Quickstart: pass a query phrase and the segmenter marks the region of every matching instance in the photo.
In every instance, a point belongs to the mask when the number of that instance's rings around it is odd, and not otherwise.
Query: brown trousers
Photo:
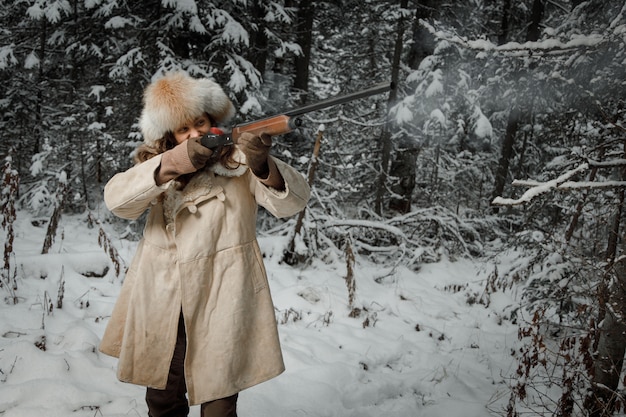
[[[148,406],[149,417],[188,417],[189,409],[188,401],[186,396],[187,390],[184,373],[184,364],[186,345],[186,337],[184,324],[182,314],[181,315],[178,330],[177,340],[175,349],[169,372],[167,384],[165,390],[160,390],[151,388],[147,388],[146,395],[146,402]],[[233,396],[205,403],[201,405],[201,417],[237,417],[236,406],[238,395]]]

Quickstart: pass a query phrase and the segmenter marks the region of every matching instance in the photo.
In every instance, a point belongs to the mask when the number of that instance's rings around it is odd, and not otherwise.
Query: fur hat
[[[206,112],[218,123],[224,123],[234,116],[235,109],[231,101],[218,84],[206,78],[197,79],[193,78],[183,71],[175,71],[155,80],[145,89],[143,100],[144,105],[139,122],[144,141],[147,145],[152,145],[169,131],[172,131],[182,124],[189,122]]]

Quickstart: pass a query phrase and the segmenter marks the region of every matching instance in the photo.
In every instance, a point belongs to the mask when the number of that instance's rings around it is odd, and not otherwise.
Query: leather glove
[[[200,136],[195,138],[191,138],[186,141],[187,145],[187,150],[190,161],[197,170],[203,168],[214,152],[200,143]]]
[[[269,152],[272,145],[272,139],[270,135],[264,134],[259,136],[248,132],[245,132],[238,138],[237,145],[246,157],[248,167],[251,169],[255,176],[262,178],[267,178],[270,170],[268,163]]]
[[[169,150],[163,153],[160,166],[155,175],[156,182],[160,185],[181,175],[191,173],[196,171],[204,166],[213,153],[211,150],[201,145],[200,138],[191,138]]]

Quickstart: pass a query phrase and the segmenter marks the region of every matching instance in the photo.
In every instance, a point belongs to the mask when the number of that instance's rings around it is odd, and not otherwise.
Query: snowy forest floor
[[[494,260],[448,260],[424,265],[416,272],[399,266],[375,264],[362,257],[356,257],[354,307],[361,310],[356,318],[349,307],[345,260],[313,260],[310,265],[294,267],[279,263],[285,238],[261,235],[259,241],[265,256],[287,370],[281,376],[243,392],[239,399],[239,416],[385,417],[483,417],[500,413],[508,400],[507,381],[517,365],[513,353],[517,342],[517,327],[504,317],[515,301],[510,294],[492,293],[488,305],[480,304],[489,274],[494,271]],[[98,227],[88,229],[85,215],[62,218],[57,240],[47,255],[40,255],[47,226],[34,226],[27,214],[17,212],[14,249],[17,272],[17,291],[3,286],[3,301],[0,306],[0,417],[122,417],[147,415],[143,388],[118,382],[115,376],[116,360],[96,351],[121,285],[105,252],[98,244]],[[137,242],[120,239],[108,224],[104,228],[128,266]],[[104,277],[88,276],[102,271],[109,267]],[[193,407],[190,415],[199,416],[198,407]]]

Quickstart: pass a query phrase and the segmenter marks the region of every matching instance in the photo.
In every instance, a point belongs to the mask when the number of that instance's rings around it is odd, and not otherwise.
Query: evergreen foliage
[[[613,0],[514,1],[500,0],[394,2],[377,0],[300,1],[118,0],[0,0],[0,154],[6,161],[2,213],[6,237],[2,285],[11,289],[12,223],[15,206],[51,220],[44,253],[52,247],[62,211],[85,212],[97,224],[91,212],[102,205],[102,187],[113,174],[129,167],[133,150],[142,140],[137,128],[143,89],[158,74],[181,67],[196,76],[211,77],[224,86],[238,109],[236,123],[278,113],[296,105],[362,89],[391,79],[395,47],[401,52],[397,86],[389,98],[377,96],[306,115],[304,128],[276,140],[275,154],[304,172],[315,162],[314,195],[293,241],[296,261],[326,257],[365,256],[394,265],[400,263],[414,267],[446,257],[489,255],[489,251],[516,248],[521,255],[512,270],[499,270],[486,291],[510,291],[514,285],[523,289],[523,305],[510,311],[510,320],[520,320],[520,370],[525,385],[512,384],[508,416],[528,411],[548,415],[610,415],[623,409],[623,394],[614,383],[624,377],[620,362],[611,362],[618,373],[601,368],[617,353],[607,348],[605,336],[624,326],[623,246],[625,169],[624,64],[626,49],[626,4]],[[549,382],[563,387],[555,403],[537,401],[545,391],[538,381],[556,374],[555,366],[572,372]],[[293,223],[260,217],[261,228],[276,233],[292,234]],[[123,264],[108,236],[101,237],[119,275]],[[389,168],[381,158],[386,128],[393,142]],[[316,132],[324,132],[319,156],[311,157]],[[311,33],[298,32],[312,16]],[[373,210],[382,195],[384,211]],[[536,357],[550,346],[554,355]],[[304,76],[301,58],[310,57]]]

